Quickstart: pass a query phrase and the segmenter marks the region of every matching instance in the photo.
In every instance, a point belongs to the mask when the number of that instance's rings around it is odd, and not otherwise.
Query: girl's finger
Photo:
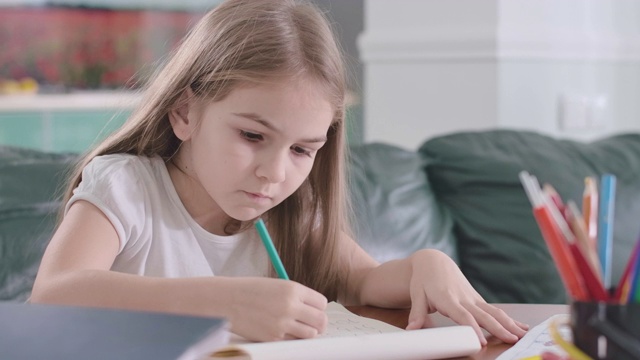
[[[487,331],[506,343],[514,343],[518,341],[519,337],[511,332],[507,329],[490,313],[486,311],[480,307],[474,304],[470,304],[468,309],[480,326],[487,330]],[[518,328],[521,332],[522,330]]]
[[[411,308],[408,320],[408,325],[406,330],[413,330],[422,328],[424,324],[425,319],[427,315],[427,303],[426,296],[423,291],[419,291],[416,295],[412,296],[411,302]]]
[[[326,313],[311,306],[305,305],[299,312],[296,316],[298,322],[299,322],[315,329],[316,329],[317,333],[321,333],[325,331],[327,326],[328,320]]]
[[[518,337],[518,338],[522,338],[526,333],[527,328],[528,330],[528,325],[518,322],[513,319],[501,309],[498,308],[490,304],[482,302],[484,303],[479,304],[479,308],[483,310],[496,320],[503,327],[512,334]]]
[[[287,331],[287,335],[289,335],[295,339],[306,339],[316,337],[320,333],[317,328],[301,322],[294,322]]]
[[[522,329],[525,330],[529,330],[530,326],[527,324],[514,320],[517,325]]]

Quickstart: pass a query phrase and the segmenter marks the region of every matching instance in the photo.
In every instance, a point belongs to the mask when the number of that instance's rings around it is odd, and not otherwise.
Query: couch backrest
[[[43,252],[52,234],[60,204],[58,196],[61,182],[76,156],[61,154],[51,154],[30,150],[0,146],[0,300],[22,301],[28,299]]]
[[[429,140],[419,150],[426,164],[426,170],[436,196],[450,212],[454,220],[454,232],[457,238],[461,269],[488,302],[564,303],[567,299],[563,286],[532,214],[531,207],[518,177],[519,171],[526,170],[538,178],[541,184],[548,183],[554,187],[565,201],[572,200],[580,205],[584,186],[584,177],[611,173],[618,178],[615,215],[613,258],[613,279],[617,282],[640,231],[640,134],[624,134],[589,143],[560,140],[532,132],[503,130],[458,133]]]
[[[535,133],[519,131],[497,130],[482,132],[457,133],[428,140],[417,152],[375,142],[351,148],[350,174],[355,236],[363,248],[379,261],[405,257],[422,248],[438,248],[454,258],[476,289],[490,302],[566,303],[565,292],[531,212],[531,207],[518,179],[518,171],[525,170],[554,186],[565,200],[581,201],[584,177],[609,172],[618,176],[614,254],[614,282],[618,279],[640,229],[640,138],[640,134],[619,135],[588,144],[555,139]],[[59,205],[59,187],[76,155],[52,154],[0,146],[0,300],[25,300],[29,295],[42,253],[52,234]]]

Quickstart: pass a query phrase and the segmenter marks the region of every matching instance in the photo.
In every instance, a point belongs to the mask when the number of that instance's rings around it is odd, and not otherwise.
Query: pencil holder
[[[571,304],[571,326],[574,344],[585,353],[594,359],[608,359],[625,360],[640,359],[640,304],[632,304],[624,305],[599,302],[584,302],[576,301]]]

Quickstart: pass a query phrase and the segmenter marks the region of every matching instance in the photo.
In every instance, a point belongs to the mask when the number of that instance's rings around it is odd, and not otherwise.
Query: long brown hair
[[[71,178],[64,197],[65,204],[81,180],[82,170],[94,157],[105,154],[126,153],[142,156],[159,155],[167,161],[177,152],[181,142],[174,134],[167,114],[178,105],[189,87],[197,97],[212,101],[219,101],[241,83],[255,83],[280,79],[315,81],[323,87],[335,111],[333,120],[327,135],[328,141],[318,152],[309,176],[291,196],[265,214],[267,224],[290,277],[325,294],[329,299],[335,299],[343,280],[342,271],[337,264],[337,241],[343,232],[349,232],[345,212],[345,144],[344,121],[345,71],[341,52],[328,22],[320,10],[311,4],[294,0],[228,0],[207,13],[194,27],[175,51],[165,66],[156,73],[147,86],[141,103],[123,126],[81,159]]]

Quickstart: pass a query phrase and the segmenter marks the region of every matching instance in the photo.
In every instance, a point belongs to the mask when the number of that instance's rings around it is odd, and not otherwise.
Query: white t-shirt
[[[196,223],[182,203],[171,180],[164,161],[159,157],[148,158],[124,154],[97,156],[84,168],[81,181],[66,206],[65,213],[76,200],[85,200],[99,208],[108,218],[116,230],[120,241],[120,249],[110,270],[133,274],[171,278],[221,275],[226,276],[267,276],[269,267],[268,257],[255,228],[230,236],[220,236],[209,233]]]

